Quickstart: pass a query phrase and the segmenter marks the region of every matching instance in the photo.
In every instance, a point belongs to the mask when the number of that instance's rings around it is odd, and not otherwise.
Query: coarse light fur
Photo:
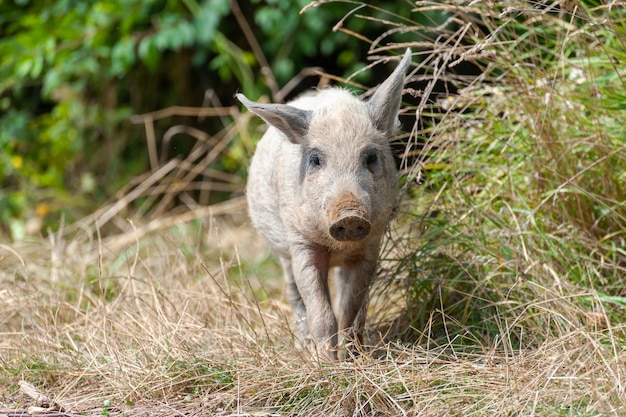
[[[410,62],[411,52],[407,50],[400,64],[368,101],[363,101],[345,89],[331,88],[305,95],[285,105],[255,103],[240,94],[236,95],[248,109],[264,119],[270,126],[258,144],[249,169],[247,197],[252,223],[281,261],[298,336],[301,342],[309,343],[324,356],[333,359],[337,357],[338,335],[342,342],[359,339],[364,322],[368,288],[376,267],[381,238],[397,204],[397,175],[389,141],[395,130],[406,70]],[[334,301],[335,307],[333,312],[328,282],[329,268],[337,267]]]

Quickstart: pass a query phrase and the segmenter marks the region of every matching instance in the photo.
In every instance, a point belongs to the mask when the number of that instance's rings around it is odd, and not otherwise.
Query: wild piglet
[[[248,109],[265,120],[270,126],[258,144],[250,166],[247,193],[249,212],[253,225],[279,257],[284,273],[298,337],[327,358],[336,359],[338,340],[342,343],[360,338],[364,324],[369,284],[375,272],[381,239],[397,203],[397,173],[389,142],[397,127],[405,74],[410,62],[411,53],[408,48],[399,65],[368,101],[361,100],[345,89],[330,88],[305,95],[287,104],[264,104],[251,101],[241,94],[236,96]],[[335,307],[333,312],[328,282],[329,269],[336,267],[333,300]]]

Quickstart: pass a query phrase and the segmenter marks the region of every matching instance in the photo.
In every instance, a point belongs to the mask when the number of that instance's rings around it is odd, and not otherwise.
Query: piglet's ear
[[[303,110],[292,106],[281,104],[264,104],[252,101],[248,99],[242,94],[236,94],[237,99],[243,103],[248,109],[263,119],[269,124],[285,134],[289,141],[295,144],[301,144],[308,131],[312,112],[307,110]]]
[[[393,72],[378,88],[374,94],[367,103],[370,116],[379,130],[388,133],[392,133],[398,124],[397,117],[401,102],[405,74],[411,60],[411,50],[407,49],[400,63]]]

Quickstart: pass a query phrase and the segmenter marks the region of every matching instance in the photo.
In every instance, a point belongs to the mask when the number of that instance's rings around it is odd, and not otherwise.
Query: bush
[[[419,119],[406,143],[423,146],[421,157],[408,173],[404,213],[385,253],[394,268],[388,269],[389,278],[405,277],[412,284],[405,288],[407,314],[401,317],[408,340],[430,338],[447,344],[453,336],[511,350],[539,345],[548,338],[590,325],[612,338],[607,326],[623,321],[626,298],[622,279],[626,262],[626,161],[624,81],[620,62],[626,59],[626,50],[620,39],[626,28],[626,15],[622,9],[584,4],[532,8],[525,2],[508,2],[505,7],[433,5],[429,8],[447,12],[450,20],[445,34],[437,33],[419,54],[425,54],[421,65],[431,85],[445,79],[459,89],[459,94],[431,96],[413,108]],[[457,77],[449,71],[466,60],[483,69],[478,77]],[[411,32],[417,23],[394,21],[392,26],[401,25]],[[417,178],[423,184],[417,189],[414,183]]]

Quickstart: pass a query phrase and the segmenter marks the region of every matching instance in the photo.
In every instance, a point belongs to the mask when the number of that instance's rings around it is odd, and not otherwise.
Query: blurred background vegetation
[[[91,212],[133,178],[149,169],[144,126],[130,123],[131,115],[146,113],[170,106],[231,106],[235,91],[243,91],[255,100],[264,95],[273,100],[281,100],[279,90],[303,68],[315,66],[328,73],[340,76],[354,73],[367,64],[365,41],[342,31],[332,34],[332,29],[355,5],[335,3],[308,10],[303,20],[299,13],[309,0],[232,1],[226,0],[87,0],[0,1],[0,237],[17,239],[56,230],[61,222],[70,223]],[[355,19],[348,28],[365,39],[382,33],[382,22]],[[211,135],[223,128],[224,119],[187,117],[184,122]],[[219,169],[245,175],[240,150],[229,157],[227,152],[221,156]],[[399,1],[385,3],[385,14],[373,7],[369,10],[372,15],[410,14],[410,2]],[[156,136],[160,137],[165,129],[184,119],[175,117],[155,122]],[[289,93],[294,94],[316,84],[316,77],[301,77],[301,82]],[[353,81],[368,84],[372,78],[372,71],[361,71]],[[175,152],[186,153],[192,145],[180,142]]]

